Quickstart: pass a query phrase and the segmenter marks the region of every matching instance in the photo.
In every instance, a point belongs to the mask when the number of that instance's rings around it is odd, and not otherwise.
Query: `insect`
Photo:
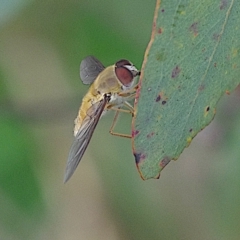
[[[123,59],[110,66],[105,68],[100,61],[93,56],[89,56],[82,60],[80,67],[80,78],[84,84],[91,84],[91,85],[87,93],[84,97],[77,116],[75,120],[74,135],[75,138],[71,147],[69,154],[65,173],[64,182],[67,182],[76,169],[91,139],[92,135],[99,120],[108,110],[115,110],[116,114],[112,125],[110,129],[111,134],[126,137],[126,135],[113,133],[112,130],[115,124],[119,111],[124,112],[129,112],[133,114],[133,108],[127,101],[135,96],[136,86],[134,86],[134,80],[136,76],[140,75],[140,73],[130,61]],[[120,108],[124,105],[128,110]]]

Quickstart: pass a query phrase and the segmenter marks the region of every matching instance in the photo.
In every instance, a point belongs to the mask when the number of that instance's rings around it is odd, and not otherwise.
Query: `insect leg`
[[[120,96],[123,97],[131,98],[135,97],[137,88],[138,88],[138,85],[137,85],[132,88],[128,90],[126,90],[117,94]]]
[[[119,107],[120,108],[114,107],[113,106],[109,109],[116,111],[112,124],[110,128],[110,134],[115,135],[113,136],[117,136],[129,138],[133,137],[129,134],[127,134],[117,133],[112,130],[115,128],[117,121],[120,112],[128,113],[132,115],[133,118],[134,114],[134,109],[131,105],[131,104],[125,101],[123,104],[124,104],[124,106],[128,109],[123,109]]]
[[[131,138],[132,136],[128,134],[117,133],[112,130],[115,128],[119,114],[120,112],[131,113],[129,110],[127,110],[119,108],[111,108],[111,109],[116,111],[112,124],[109,131],[110,133],[111,134],[115,136],[123,137],[127,138]]]
[[[133,114],[131,115],[134,116],[134,109],[131,104],[126,101],[122,103],[124,104],[124,106],[128,109],[124,109],[119,107],[114,107],[114,105],[108,105],[107,108],[108,110],[112,109],[111,110],[122,112]]]

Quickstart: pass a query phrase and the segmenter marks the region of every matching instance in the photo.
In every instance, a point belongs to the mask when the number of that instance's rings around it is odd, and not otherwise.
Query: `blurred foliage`
[[[0,164],[1,168],[0,185],[0,239],[167,239],[238,239],[240,232],[237,226],[240,220],[238,209],[240,195],[237,171],[240,167],[239,160],[239,91],[221,101],[214,122],[195,138],[190,148],[186,149],[178,161],[170,164],[159,180],[145,182],[140,179],[134,163],[129,140],[116,138],[108,134],[112,113],[101,120],[87,151],[78,169],[69,183],[63,186],[63,176],[66,160],[71,142],[73,122],[86,87],[81,85],[79,78],[79,62],[87,55],[94,55],[106,65],[111,64],[123,57],[131,60],[140,69],[144,52],[150,38],[155,1],[122,1],[112,0],[102,1],[64,0],[52,1],[19,1],[23,4],[11,5],[13,14],[8,14],[7,20],[1,21],[0,44],[0,88],[0,132]],[[120,119],[116,131],[129,132],[131,119],[123,114]]]
[[[1,74],[0,79],[1,90],[0,109],[1,113],[0,118],[0,190],[1,197],[0,204],[0,224],[1,224],[12,233],[15,233],[18,239],[32,238],[35,231],[29,227],[32,226],[37,226],[41,223],[41,219],[44,214],[45,208],[41,191],[36,174],[33,159],[37,160],[38,158],[37,150],[32,135],[29,130],[21,120],[15,114],[7,109],[12,105],[8,103],[10,98],[5,84],[3,74]],[[28,221],[28,228],[24,227]]]

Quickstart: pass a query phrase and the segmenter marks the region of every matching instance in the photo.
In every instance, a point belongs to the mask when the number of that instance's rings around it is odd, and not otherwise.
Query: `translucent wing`
[[[90,141],[95,128],[105,107],[107,102],[109,101],[108,97],[105,97],[104,99],[94,104],[87,112],[87,114],[75,138],[71,147],[67,162],[66,170],[65,173],[64,182],[66,183],[72,175],[76,169],[88,145]]]
[[[82,61],[80,65],[80,77],[83,83],[86,84],[91,84],[96,78],[99,74],[99,73],[103,71],[105,67],[104,67],[100,61],[93,56],[89,56],[82,60]]]

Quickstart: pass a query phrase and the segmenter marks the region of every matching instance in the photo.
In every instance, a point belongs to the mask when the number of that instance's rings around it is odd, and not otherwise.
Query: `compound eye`
[[[131,62],[125,59],[123,59],[119,60],[118,63],[117,61],[115,65],[118,69],[118,67],[123,67],[125,65],[129,65],[129,66],[133,65]]]
[[[124,67],[116,67],[115,70],[116,75],[119,80],[124,86],[128,86],[132,83],[133,79],[133,76],[130,70]]]

